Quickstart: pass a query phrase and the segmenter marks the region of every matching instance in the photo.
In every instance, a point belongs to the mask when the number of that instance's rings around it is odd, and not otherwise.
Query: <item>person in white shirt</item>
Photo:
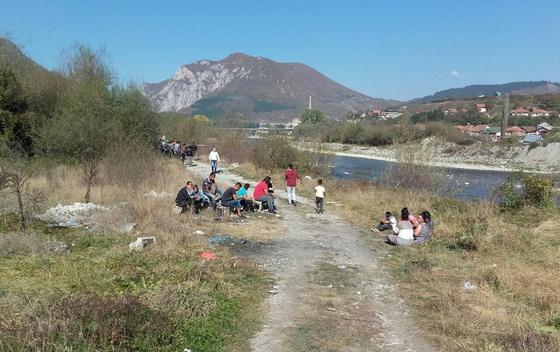
[[[211,172],[217,172],[217,166],[218,162],[220,159],[220,157],[217,151],[216,152],[216,148],[213,148],[209,155],[209,159],[211,164],[211,168],[212,168]]]
[[[385,212],[385,218],[380,220],[380,222],[376,227],[372,227],[371,230],[373,232],[379,232],[391,229],[396,233],[398,232],[397,221],[390,211]]]
[[[316,212],[319,213],[323,213],[324,211],[323,207],[324,203],[325,192],[326,192],[322,179],[318,179],[318,184],[315,188],[316,202]]]
[[[406,246],[410,245],[414,243],[414,231],[413,224],[409,220],[409,213],[407,208],[403,208],[401,211],[401,220],[397,224],[397,230],[395,234],[391,234],[387,236],[387,243],[390,244],[400,246]]]

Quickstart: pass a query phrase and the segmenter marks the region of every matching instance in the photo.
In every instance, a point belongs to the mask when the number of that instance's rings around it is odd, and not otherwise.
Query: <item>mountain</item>
[[[214,117],[223,115],[234,116],[245,116],[258,120],[289,120],[300,115],[303,110],[308,107],[309,97],[312,96],[312,105],[326,113],[329,118],[342,118],[347,112],[376,108],[383,108],[399,103],[389,100],[372,98],[352,90],[328,78],[312,68],[301,63],[281,63],[260,57],[255,57],[240,53],[235,53],[219,61],[204,60],[181,66],[172,78],[156,83],[145,83],[142,88],[144,93],[150,100],[155,110],[159,112],[170,112],[200,113]]]
[[[437,92],[435,94],[414,100],[414,102],[427,102],[450,99],[459,99],[475,97],[482,95],[489,96],[493,96],[496,92],[507,93],[514,95],[539,95],[560,93],[560,83],[556,83],[548,81],[522,81],[503,84],[471,85],[461,88],[450,89]]]
[[[8,64],[19,74],[30,76],[39,72],[46,72],[47,70],[38,64],[30,58],[23,53],[18,46],[8,39],[0,37],[0,61]]]

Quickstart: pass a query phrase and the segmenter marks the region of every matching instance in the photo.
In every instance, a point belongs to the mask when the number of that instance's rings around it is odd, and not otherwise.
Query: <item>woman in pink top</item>
[[[268,207],[268,212],[275,214],[277,213],[275,208],[273,196],[268,192],[268,186],[272,179],[267,175],[263,180],[256,184],[253,195],[253,198],[258,201],[265,203],[267,203]]]

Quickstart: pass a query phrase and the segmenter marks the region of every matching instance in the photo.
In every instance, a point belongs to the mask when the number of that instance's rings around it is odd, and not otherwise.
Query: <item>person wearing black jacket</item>
[[[175,202],[176,206],[180,207],[182,208],[181,213],[184,213],[190,210],[193,205],[193,200],[190,196],[189,193],[190,189],[188,188],[192,188],[192,182],[188,181],[185,187],[182,187],[179,191],[176,197]]]

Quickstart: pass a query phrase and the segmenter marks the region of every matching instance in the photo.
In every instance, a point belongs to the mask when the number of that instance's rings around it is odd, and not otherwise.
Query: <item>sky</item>
[[[171,77],[180,65],[204,59],[219,60],[234,52],[241,52],[282,62],[302,62],[348,87],[371,96],[404,100],[431,94],[439,90],[472,84],[501,83],[524,80],[541,80],[560,81],[560,0],[490,0],[386,0],[245,0],[154,1],[130,0],[0,0],[0,35],[7,36],[21,46],[26,54],[50,70],[59,67],[63,50],[77,43],[104,49],[109,55],[111,64],[121,80],[156,82]]]

